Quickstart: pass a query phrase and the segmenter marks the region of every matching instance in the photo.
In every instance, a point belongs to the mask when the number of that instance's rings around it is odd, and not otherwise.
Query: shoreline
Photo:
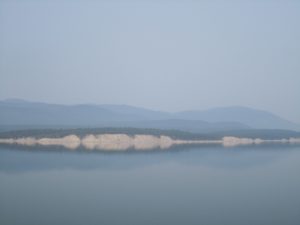
[[[300,137],[294,137],[279,139],[272,139],[248,138],[243,138],[231,136],[226,136],[218,140],[192,140],[174,139],[169,136],[163,135],[158,136],[143,134],[139,134],[131,136],[130,135],[119,133],[121,134],[89,134],[83,137],[80,137],[74,134],[67,135],[59,138],[38,138],[32,137],[10,138],[0,138],[0,144],[15,144],[25,146],[60,146],[71,150],[75,150],[80,147],[82,147],[87,150],[123,151],[130,149],[138,151],[157,149],[165,150],[170,148],[173,146],[193,144],[201,145],[202,144],[217,144],[222,145],[225,147],[231,147],[243,145],[255,145],[275,143],[281,143],[300,144]]]

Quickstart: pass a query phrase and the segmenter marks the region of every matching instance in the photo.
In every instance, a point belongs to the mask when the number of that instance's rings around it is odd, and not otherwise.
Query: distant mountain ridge
[[[254,109],[248,107],[238,106],[232,106],[228,107],[220,107],[207,110],[199,111],[185,111],[177,113],[177,118],[188,118],[194,120],[199,120],[197,119],[203,120],[209,122],[217,122],[224,121],[228,122],[233,121],[242,123],[247,125],[253,128],[260,129],[287,129],[298,130],[300,129],[300,125],[287,120],[267,111]]]
[[[0,127],[11,126],[25,126],[33,127],[37,126],[52,127],[63,127],[67,126],[74,127],[132,127],[145,128],[168,129],[175,129],[193,132],[211,132],[231,130],[256,129],[277,129],[300,130],[300,126],[273,114],[269,112],[240,106],[217,108],[200,111],[185,111],[174,113],[150,110],[144,108],[125,105],[111,105],[107,104],[99,105],[88,104],[70,105],[50,104],[46,103],[32,102],[19,99],[0,100]]]

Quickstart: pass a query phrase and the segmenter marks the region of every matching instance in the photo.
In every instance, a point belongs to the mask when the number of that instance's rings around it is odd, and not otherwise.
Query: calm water
[[[112,224],[129,225],[184,225],[192,224],[249,225],[281,225],[300,225],[300,146],[266,146],[262,147],[227,148],[215,147],[188,148],[174,151],[143,153],[120,153],[116,154],[57,151],[22,150],[0,147],[0,224],[7,225],[14,224],[39,225],[68,224],[72,225],[95,224],[108,225]]]

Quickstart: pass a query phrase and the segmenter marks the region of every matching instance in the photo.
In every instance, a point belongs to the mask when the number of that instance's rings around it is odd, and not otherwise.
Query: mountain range
[[[32,102],[19,99],[7,99],[0,102],[0,129],[4,130],[16,128],[37,128],[53,127],[57,128],[74,127],[128,127],[145,128],[168,129],[175,129],[184,131],[205,133],[221,131],[259,129],[271,129],[300,130],[300,125],[287,120],[267,111],[259,110],[241,106],[222,107],[199,111],[184,111],[172,113],[168,112],[150,110],[148,109],[126,105],[112,105],[106,104],[98,105],[88,104],[70,105],[52,104],[36,102]]]

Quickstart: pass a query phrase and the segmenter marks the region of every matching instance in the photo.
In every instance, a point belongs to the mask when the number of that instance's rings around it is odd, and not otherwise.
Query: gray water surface
[[[34,150],[0,147],[0,225],[46,225],[50,224],[77,225],[99,224],[104,225],[116,224],[125,225],[186,225],[190,224],[205,225],[257,225],[300,225],[300,147],[288,145],[271,146],[225,148],[221,147],[187,147],[183,149],[170,151],[159,151],[140,153],[129,152],[123,153],[75,152],[56,150]]]

